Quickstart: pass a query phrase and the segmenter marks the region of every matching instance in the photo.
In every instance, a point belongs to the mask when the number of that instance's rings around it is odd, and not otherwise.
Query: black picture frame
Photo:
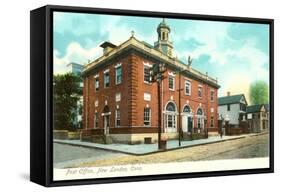
[[[30,180],[41,185],[51,187],[55,186],[72,185],[107,183],[126,182],[169,179],[188,178],[218,176],[250,174],[265,173],[274,173],[274,19],[255,18],[223,16],[203,15],[180,13],[155,12],[145,11],[110,9],[82,7],[61,6],[53,5],[48,5],[34,10],[30,11],[30,43],[31,47],[30,52],[30,121]],[[107,178],[77,180],[53,181],[53,173],[52,118],[52,94],[53,50],[53,29],[52,25],[53,21],[52,13],[55,11],[71,12],[80,13],[89,13],[132,16],[163,17],[199,20],[218,21],[227,21],[245,23],[269,24],[270,28],[270,119],[270,167],[262,169],[252,169],[229,171],[221,171],[193,173],[156,175]]]

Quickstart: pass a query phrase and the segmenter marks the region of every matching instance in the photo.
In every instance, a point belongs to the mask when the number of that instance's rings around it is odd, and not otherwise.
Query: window
[[[151,94],[149,93],[144,93],[144,100],[147,101],[151,101]]]
[[[168,123],[167,127],[174,127],[173,124],[173,116],[172,115],[168,115],[168,122],[166,123]]]
[[[191,111],[190,107],[189,106],[185,106],[183,110],[183,112],[188,113],[192,112]]]
[[[191,83],[189,81],[185,81],[185,95],[191,95]]]
[[[144,110],[144,126],[149,126],[150,124],[150,120],[151,114],[150,116],[151,110],[149,107],[145,107]]]
[[[211,116],[211,120],[210,125],[212,127],[214,127],[214,116]]]
[[[106,72],[104,75],[104,87],[107,87],[105,88],[109,87],[109,72]]]
[[[197,111],[197,128],[200,129],[205,127],[203,125],[204,121],[204,117],[202,108],[199,108]]]
[[[96,112],[94,116],[94,120],[95,124],[94,123],[96,129],[97,128],[98,128],[99,121],[98,117],[98,113]]]
[[[122,81],[122,70],[121,66],[118,66],[116,69],[116,84],[120,84]]]
[[[216,92],[212,91],[210,93],[210,100],[213,101],[215,100],[215,93]]]
[[[144,65],[144,82],[149,83],[150,83],[150,67]]]
[[[169,102],[166,107],[165,122],[165,126],[166,132],[174,132],[178,131],[176,129],[176,115],[177,117],[176,110],[176,106],[173,104],[175,103]]]
[[[117,93],[116,94],[116,102],[119,102],[121,99],[121,93],[119,92]]]
[[[201,118],[197,118],[197,128],[200,129],[202,127]]]
[[[227,111],[230,111],[231,109],[231,108],[230,104],[227,104]]]
[[[169,76],[169,88],[170,90],[174,90],[174,88],[175,78],[173,76]]]
[[[246,105],[244,103],[240,103],[240,111],[246,111]]]
[[[99,103],[97,99],[95,102],[95,107],[99,107],[98,106]]]
[[[97,76],[95,79],[95,90],[98,91],[99,89],[99,78]]]
[[[120,109],[116,109],[116,127],[118,127],[121,125],[120,121],[121,123],[120,116]]]
[[[198,87],[198,97],[201,98],[202,98],[202,87]]]

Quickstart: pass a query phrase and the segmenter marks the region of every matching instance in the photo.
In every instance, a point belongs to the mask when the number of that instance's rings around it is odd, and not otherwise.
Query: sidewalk
[[[122,144],[114,143],[116,144],[102,144],[87,142],[82,142],[79,140],[59,140],[55,139],[54,142],[56,143],[67,144],[77,146],[106,150],[114,152],[119,152],[132,155],[145,155],[160,152],[162,152],[158,150],[158,143],[150,144],[138,144],[134,145]],[[244,134],[246,135],[232,136],[223,136],[223,138],[220,138],[220,136],[210,136],[209,138],[190,141],[181,141],[181,145],[179,148],[179,144],[178,140],[169,140],[167,143],[167,150],[165,151],[195,146],[208,144],[225,141],[230,140],[243,138],[253,136],[258,134]]]

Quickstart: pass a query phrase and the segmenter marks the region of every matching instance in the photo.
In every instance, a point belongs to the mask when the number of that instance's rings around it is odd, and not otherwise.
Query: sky
[[[188,56],[193,57],[192,67],[204,73],[207,72],[212,78],[218,78],[218,82],[221,87],[219,90],[219,96],[225,96],[229,90],[233,94],[239,94],[244,93],[249,103],[249,87],[251,83],[257,80],[261,80],[269,83],[269,25],[265,24],[242,23],[188,20],[166,18],[166,23],[171,27],[170,39],[173,43],[174,47],[174,56],[187,63]],[[133,31],[136,38],[141,41],[145,41],[153,45],[157,38],[157,27],[163,18],[140,17],[120,16],[102,15],[79,13],[72,13],[54,12],[53,32],[54,42],[54,73],[58,74],[67,72],[67,63],[74,62],[81,64],[85,64],[102,55],[102,49],[98,46],[104,41],[109,41],[117,46],[128,39]]]

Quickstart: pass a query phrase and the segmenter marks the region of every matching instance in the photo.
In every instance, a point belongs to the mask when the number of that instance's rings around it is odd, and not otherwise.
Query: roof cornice
[[[218,88],[220,87],[218,84],[217,79],[215,79],[194,69],[191,67],[189,67],[185,64],[176,58],[173,58],[158,50],[154,48],[149,47],[142,42],[138,40],[133,36],[126,41],[107,53],[98,58],[84,67],[82,71],[83,74],[87,74],[90,71],[96,67],[101,63],[103,63],[107,60],[111,58],[130,47],[140,50],[166,63],[180,69],[181,70],[185,70],[188,74],[197,78]]]

